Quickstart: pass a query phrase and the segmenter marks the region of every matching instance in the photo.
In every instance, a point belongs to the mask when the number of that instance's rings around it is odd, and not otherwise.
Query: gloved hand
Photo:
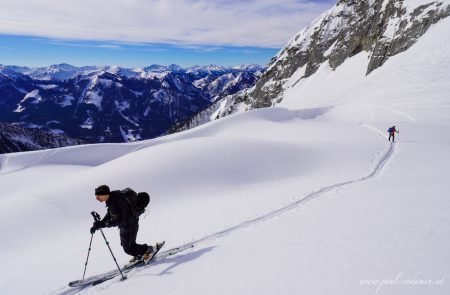
[[[96,233],[94,232],[99,229],[104,227],[105,226],[104,222],[100,221],[95,221],[93,224],[93,225],[90,230],[90,233],[92,234]]]

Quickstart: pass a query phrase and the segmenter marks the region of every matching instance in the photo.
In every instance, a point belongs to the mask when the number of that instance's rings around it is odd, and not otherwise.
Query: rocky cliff
[[[340,0],[335,6],[318,17],[312,24],[301,31],[291,39],[288,43],[276,56],[272,58],[266,71],[253,87],[230,96],[224,96],[206,110],[194,117],[181,128],[188,129],[209,121],[240,111],[272,106],[282,100],[286,82],[295,78],[294,85],[302,80],[314,75],[318,68],[326,63],[334,70],[340,66],[347,59],[363,51],[370,55],[366,73],[368,76],[373,71],[382,66],[389,58],[410,48],[429,28],[433,24],[450,15],[450,5],[448,0],[435,1],[427,0]]]

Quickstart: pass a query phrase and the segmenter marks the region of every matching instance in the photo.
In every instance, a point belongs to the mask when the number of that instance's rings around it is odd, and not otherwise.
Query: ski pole
[[[88,251],[87,258],[85,264],[84,272],[83,273],[83,277],[82,279],[86,278],[85,277],[85,275],[87,267],[89,257],[91,249],[91,246],[93,238],[93,234],[91,234],[91,237]]]
[[[109,243],[106,238],[106,237],[103,232],[101,228],[100,227],[100,231],[110,252],[117,267],[122,277],[122,280],[125,280],[126,278],[123,273],[117,262],[117,261],[109,245]],[[95,221],[100,221],[100,216],[97,212],[93,211],[92,210],[91,214],[93,217]]]

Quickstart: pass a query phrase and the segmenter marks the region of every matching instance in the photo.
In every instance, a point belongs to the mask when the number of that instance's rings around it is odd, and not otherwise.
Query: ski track
[[[245,229],[272,219],[293,210],[302,205],[319,197],[324,194],[342,187],[374,178],[382,172],[387,163],[391,158],[395,151],[395,147],[394,143],[389,142],[381,157],[376,162],[374,166],[368,174],[357,178],[329,185],[319,189],[291,203],[273,211],[267,213],[256,218],[248,220],[218,232],[210,234],[202,238],[162,252],[155,258],[155,262],[160,261],[170,255],[175,255],[178,253],[194,247],[198,245],[209,241],[218,239],[240,230]],[[57,291],[51,294],[68,295],[76,294],[96,286],[86,286],[77,288],[66,287],[59,291]],[[375,133],[381,140],[386,141],[386,138],[383,132],[372,126],[364,123],[359,123],[359,125]],[[129,272],[127,276],[132,277],[134,273],[138,273],[146,269],[148,267],[144,267],[139,269],[135,269]],[[121,280],[117,279],[109,280],[110,285],[115,283]],[[118,273],[118,269],[104,274],[109,274]],[[169,254],[174,251],[176,253]]]
[[[180,246],[180,248],[190,248],[187,246],[193,247],[204,242],[220,238],[232,233],[238,230],[247,228],[253,225],[267,221],[273,218],[290,211],[328,192],[351,184],[368,180],[375,177],[380,174],[388,161],[392,156],[395,150],[395,147],[393,143],[389,143],[387,148],[372,170],[366,175],[358,178],[337,183],[321,188],[291,203],[280,208],[253,219],[248,220],[229,228],[209,235],[189,243]],[[369,125],[363,124],[359,124],[373,131],[384,140],[386,140],[386,138],[381,131]]]

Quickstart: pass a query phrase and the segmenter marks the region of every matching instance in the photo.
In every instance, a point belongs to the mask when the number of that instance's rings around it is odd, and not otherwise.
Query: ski
[[[90,285],[95,285],[111,279],[115,277],[120,274],[118,270],[114,270],[106,273],[93,276],[82,280],[78,280],[70,282],[69,281],[69,286],[72,287],[84,287]],[[126,270],[122,270],[123,272],[127,272]]]
[[[160,261],[169,256],[171,256],[190,248],[195,246],[192,244],[188,244],[178,247],[173,248],[165,251],[160,252],[161,248],[164,246],[165,242],[162,242],[162,246],[158,249],[156,254],[145,264],[143,260],[139,260],[132,264],[128,264],[121,268],[122,273],[128,273],[133,270],[140,268],[144,268],[152,264],[152,262]],[[87,278],[83,280],[78,280],[70,282],[69,286],[74,288],[79,287],[84,287],[92,285],[97,285],[114,278],[120,275],[120,271],[116,270],[92,276]]]
[[[194,245],[193,243],[189,243],[184,245],[170,249],[162,252],[157,255],[154,260],[157,261],[159,261],[169,256],[170,256],[174,255],[178,253],[194,247]]]

